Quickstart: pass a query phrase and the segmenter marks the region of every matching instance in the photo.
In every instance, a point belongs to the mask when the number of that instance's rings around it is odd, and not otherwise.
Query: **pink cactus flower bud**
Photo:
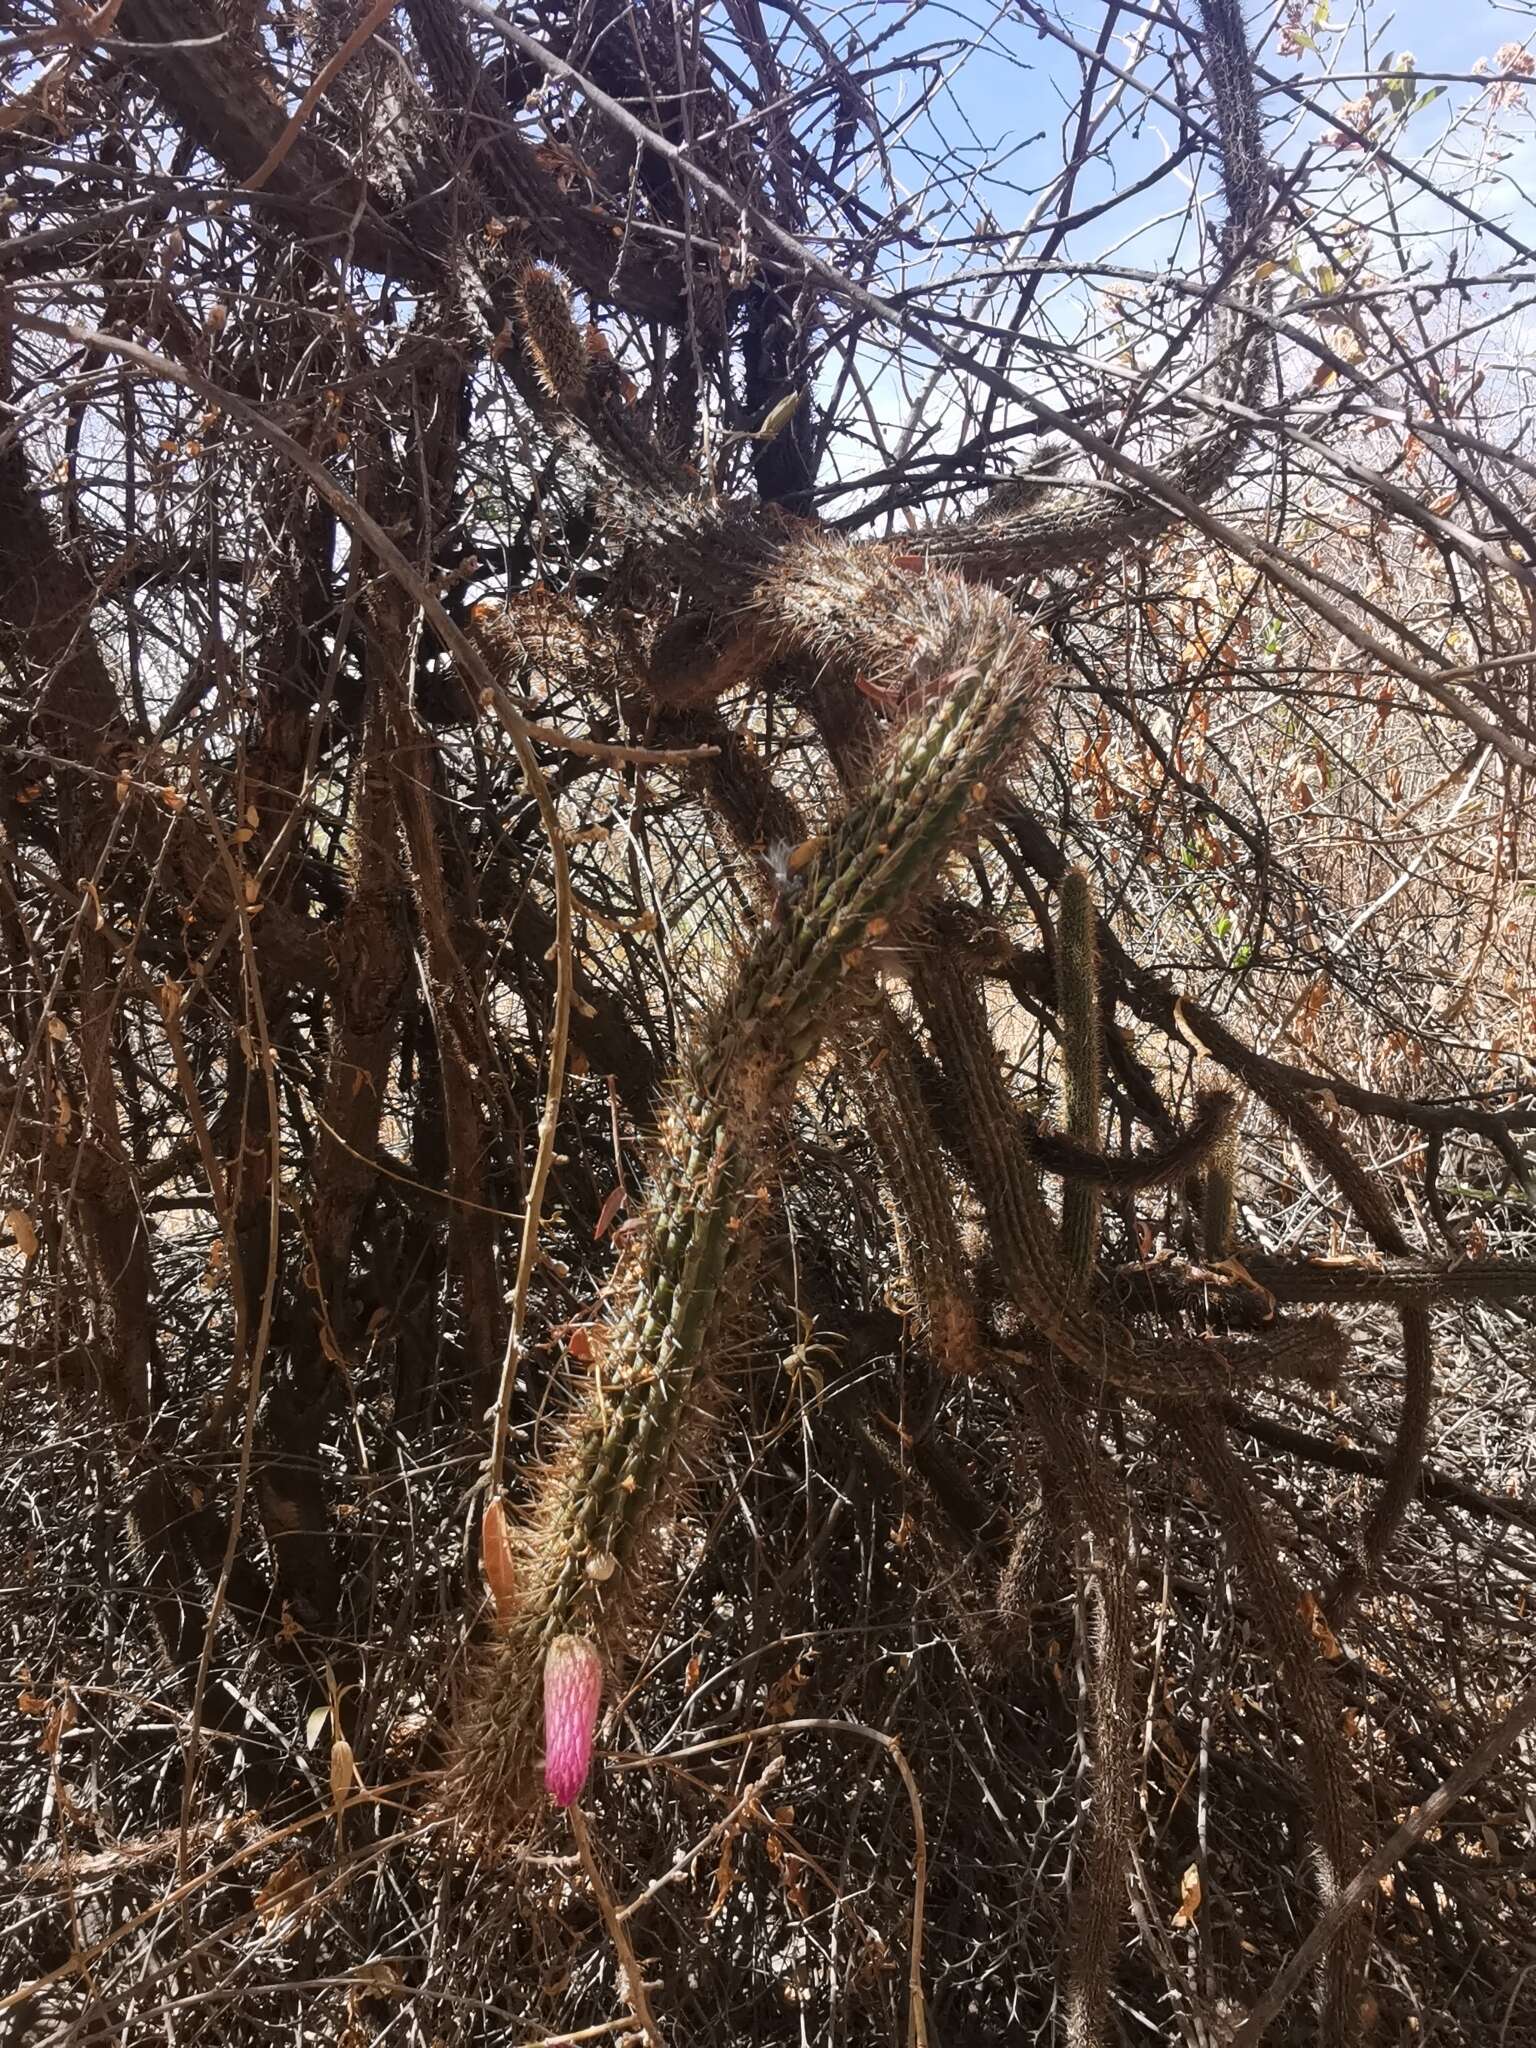
[[[568,1808],[579,1796],[587,1777],[602,1686],[602,1662],[594,1643],[585,1638],[567,1634],[555,1638],[547,1653],[544,1674],[545,1730],[545,1786],[553,1801]]]

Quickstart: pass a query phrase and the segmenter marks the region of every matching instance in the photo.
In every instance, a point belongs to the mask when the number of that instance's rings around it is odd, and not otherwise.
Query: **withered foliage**
[[[1536,1082],[1530,407],[1517,362],[1525,247],[1497,166],[1527,130],[1522,44],[1447,82],[1303,9],[1247,23],[1236,1],[978,16],[764,4],[110,0],[96,11],[24,3],[6,19],[0,141],[0,1210],[0,1570],[14,1700],[1,1761],[0,2039],[16,2043],[709,2041],[1480,2042],[1536,2039],[1532,1416]],[[572,1635],[599,1646],[606,1681],[596,1766],[569,1817],[540,1788],[544,1659]]]

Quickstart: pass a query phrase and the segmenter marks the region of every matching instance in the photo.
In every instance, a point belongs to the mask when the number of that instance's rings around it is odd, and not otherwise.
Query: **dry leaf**
[[[8,1209],[5,1213],[5,1227],[27,1260],[36,1259],[40,1246],[36,1229],[26,1211],[18,1207]]]
[[[594,1241],[601,1241],[610,1229],[617,1215],[627,1198],[627,1190],[621,1185],[615,1185],[605,1200],[594,1230]]]
[[[1343,1654],[1341,1646],[1333,1633],[1317,1597],[1309,1591],[1304,1592],[1298,1605],[1298,1610],[1306,1622],[1321,1655],[1329,1661],[1337,1661]]]
[[[361,1989],[374,1993],[395,1993],[404,1990],[403,1980],[397,1967],[389,1959],[381,1958],[363,1962],[352,1973],[355,1981]]]
[[[1173,1917],[1172,1924],[1176,1928],[1189,1926],[1193,1924],[1202,1902],[1202,1889],[1198,1867],[1192,1864],[1184,1871],[1181,1881],[1181,1902]]]
[[[1276,1312],[1278,1304],[1273,1292],[1259,1283],[1243,1264],[1235,1258],[1214,1261],[1210,1270],[1244,1286],[1257,1295],[1266,1303],[1267,1318],[1272,1318]]]
[[[804,394],[798,390],[789,394],[774,405],[756,431],[754,438],[761,443],[769,443],[779,435],[798,410]]]
[[[330,1759],[329,1782],[333,1803],[338,1809],[345,1806],[352,1794],[356,1772],[354,1751],[346,1738],[339,1738],[332,1742]]]
[[[717,1917],[727,1902],[733,1887],[735,1870],[734,1859],[734,1845],[732,1837],[728,1835],[722,1845],[716,1872],[714,1895],[706,1916],[712,1920]]]
[[[78,1723],[78,1707],[72,1695],[65,1693],[63,1697],[50,1702],[43,1730],[38,1739],[37,1748],[41,1755],[55,1756],[62,1733]]]
[[[254,1902],[256,1912],[269,1932],[283,1918],[296,1912],[305,1904],[313,1888],[314,1879],[307,1869],[302,1855],[295,1855],[279,1867],[260,1888]]]
[[[800,1695],[810,1674],[799,1660],[769,1687],[763,1715],[769,1721],[788,1719],[796,1713]]]

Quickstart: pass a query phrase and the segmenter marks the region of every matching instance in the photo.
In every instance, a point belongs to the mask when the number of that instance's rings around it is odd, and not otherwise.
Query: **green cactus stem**
[[[976,1311],[943,1152],[918,1080],[912,1031],[887,1001],[868,997],[830,1035],[844,1081],[857,1104],[878,1158],[904,1285],[915,1323],[935,1362],[946,1372],[964,1375],[982,1365]],[[791,850],[807,844],[807,825],[797,806],[778,788],[760,754],[716,716],[689,713],[673,721],[683,738],[715,749],[697,771],[700,784],[737,848],[752,857],[750,869],[766,906],[773,907],[777,891],[764,849]]]
[[[1056,1131],[1035,1124],[1027,1128],[1028,1149],[1041,1167],[1066,1179],[1080,1178],[1100,1189],[1126,1195],[1168,1185],[1197,1172],[1216,1146],[1226,1137],[1237,1113],[1236,1097],[1223,1090],[1200,1091],[1188,1126],[1167,1142],[1112,1156],[1092,1151]]]
[[[944,1155],[916,1074],[910,1029],[888,1004],[875,1011],[865,1035],[839,1034],[843,1073],[863,1113],[889,1190],[889,1207],[913,1317],[935,1363],[948,1374],[965,1375],[982,1370],[985,1365],[973,1292],[956,1219],[956,1202],[945,1170]]]
[[[552,1643],[566,1634],[597,1639],[616,1651],[645,1589],[644,1536],[673,1489],[700,1402],[695,1388],[723,1313],[728,1270],[750,1230],[765,1136],[800,1074],[869,970],[875,945],[936,880],[948,855],[980,823],[992,784],[1016,755],[1043,678],[1040,651],[1004,604],[942,579],[928,579],[925,634],[909,664],[920,709],[899,728],[856,801],[802,868],[803,881],[752,941],[727,999],[699,1031],[662,1126],[642,1232],[614,1291],[623,1304],[602,1338],[591,1390],[569,1421],[565,1447],[546,1474],[518,1544],[518,1598],[461,1717],[449,1781],[454,1806],[470,1825],[494,1834],[526,1807],[544,1662]]]

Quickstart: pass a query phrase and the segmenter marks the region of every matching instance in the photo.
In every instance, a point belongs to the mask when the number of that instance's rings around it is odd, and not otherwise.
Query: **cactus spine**
[[[925,706],[898,731],[880,767],[803,871],[803,883],[752,942],[727,999],[699,1034],[665,1119],[639,1247],[618,1283],[625,1304],[606,1332],[591,1393],[570,1421],[566,1448],[547,1476],[519,1545],[518,1597],[461,1721],[452,1777],[455,1804],[470,1822],[495,1829],[514,1816],[526,1798],[534,1752],[537,1696],[546,1654],[560,1636],[622,1638],[639,1587],[642,1538],[678,1464],[697,1403],[695,1385],[720,1315],[722,1286],[735,1249],[747,1233],[766,1130],[867,964],[868,948],[937,876],[947,855],[979,820],[991,782],[1017,753],[1042,676],[1038,649],[1002,603],[950,585],[957,602],[946,610],[943,581],[927,598],[930,627],[917,668]]]
[[[524,346],[541,387],[552,400],[567,404],[579,399],[587,387],[589,356],[570,313],[567,289],[554,273],[541,266],[528,266],[516,286],[516,300],[522,321]]]
[[[1086,873],[1074,868],[1064,876],[1060,887],[1056,936],[1058,994],[1066,1073],[1067,1126],[1070,1138],[1090,1151],[1099,1150],[1102,1112],[1103,1043],[1096,916]],[[1071,1292],[1079,1300],[1087,1299],[1091,1290],[1101,1221],[1101,1199],[1098,1189],[1084,1178],[1073,1177],[1064,1184],[1061,1234]]]

